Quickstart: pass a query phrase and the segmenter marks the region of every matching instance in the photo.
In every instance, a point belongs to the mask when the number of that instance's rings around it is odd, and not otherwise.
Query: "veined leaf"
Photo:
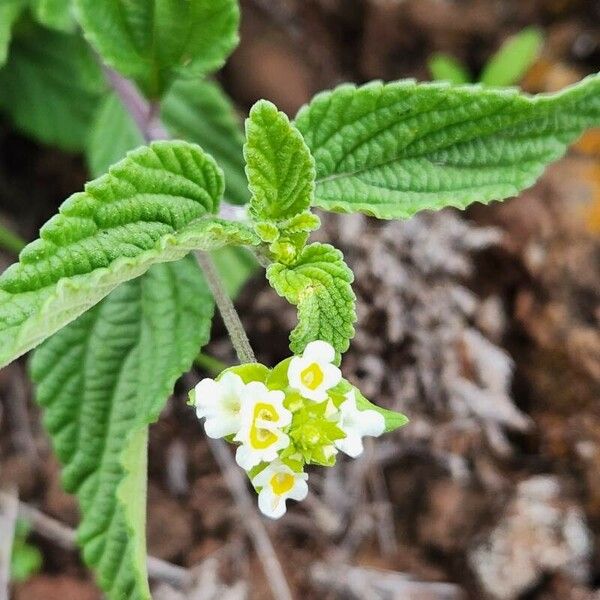
[[[0,72],[0,107],[11,116],[16,126],[29,135],[47,144],[54,145],[66,150],[77,151],[82,149],[100,99],[106,87],[101,71],[88,46],[80,36],[60,33],[33,25],[25,30],[13,41],[8,62]]]
[[[27,0],[4,0],[0,5],[0,67],[6,62],[8,51],[12,36],[12,29],[14,24],[17,20],[26,6]]]
[[[538,57],[543,44],[543,35],[537,28],[531,27],[523,30],[516,35],[509,38],[489,61],[484,69],[480,79],[481,84],[491,86],[509,86],[517,84],[530,68]]]
[[[224,172],[226,182],[225,199],[236,204],[244,204],[250,199],[244,170],[243,147],[244,139],[239,118],[231,101],[216,82],[197,79],[190,80],[180,79],[173,84],[162,103],[162,118],[172,136],[196,143],[212,155]]]
[[[435,81],[446,81],[450,83],[459,85],[469,83],[471,80],[470,74],[462,63],[452,56],[442,53],[438,53],[429,58],[428,63],[428,67]]]
[[[298,307],[298,324],[290,336],[290,348],[295,354],[300,354],[309,342],[317,340],[330,342],[339,354],[348,350],[349,341],[354,335],[353,323],[356,321],[355,296],[352,290],[353,273],[344,262],[342,253],[331,245],[315,243],[304,248],[297,261],[292,265],[274,263],[267,268],[267,278],[279,295]]]
[[[465,207],[476,201],[487,202],[512,196],[535,182],[546,165],[563,155],[567,146],[587,128],[600,125],[600,75],[594,75],[558,94],[530,97],[513,90],[484,89],[479,86],[452,87],[442,84],[417,84],[409,80],[386,84],[375,82],[359,88],[348,84],[321,94],[299,112],[296,123],[313,155],[317,166],[316,206],[339,212],[360,212],[381,218],[406,218],[423,209],[439,209],[445,206]]]
[[[213,156],[224,172],[226,185],[225,194],[227,201],[243,205],[249,198],[242,151],[244,138],[233,105],[215,82],[195,80],[177,80],[162,101],[162,119],[173,137],[196,143]],[[143,144],[143,139],[135,123],[115,95],[111,94],[105,101],[95,120],[86,152],[89,166],[94,176],[104,173],[113,164],[125,156],[127,152]]]
[[[128,77],[135,79],[149,97],[159,97],[167,89],[175,75],[182,72],[189,76],[204,74],[220,67],[238,42],[237,31],[239,20],[239,8],[236,0],[103,0],[76,0],[81,22],[85,35],[107,63]]]
[[[34,0],[32,7],[35,18],[41,24],[50,28],[69,33],[75,31],[76,27],[76,20],[75,22],[72,0]]]
[[[150,599],[146,571],[145,517],[147,437],[148,425],[156,420],[178,377],[190,368],[194,357],[209,338],[213,306],[211,295],[193,258],[189,257],[179,262],[154,266],[142,277],[124,284],[99,304],[51,338],[36,351],[31,366],[32,377],[37,384],[37,400],[45,410],[44,422],[63,467],[63,483],[66,490],[77,494],[82,514],[78,537],[86,563],[95,569],[99,584],[111,600]]]
[[[246,122],[246,135],[247,139],[244,149],[246,164],[246,172],[252,196],[249,211],[255,220],[282,220],[290,218],[301,213],[310,207],[314,192],[315,168],[313,159],[301,135],[289,121],[286,115],[278,110],[272,103],[262,100],[254,105]]]
[[[229,245],[254,244],[259,242],[250,229],[242,224],[220,220],[211,214],[217,211],[223,188],[223,175],[211,158],[194,144],[161,141],[139,149],[111,168],[108,174],[86,185],[85,192],[75,194],[62,205],[60,212],[42,228],[39,239],[21,251],[19,263],[13,265],[0,276],[0,366],[4,365],[38,344],[101,300],[119,284],[143,274],[152,264],[177,260],[193,250],[210,250]]]

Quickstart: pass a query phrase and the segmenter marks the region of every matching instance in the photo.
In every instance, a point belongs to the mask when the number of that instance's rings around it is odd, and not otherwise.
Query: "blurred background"
[[[600,131],[592,131],[520,198],[458,212],[425,213],[407,222],[380,222],[358,215],[340,217],[322,214],[324,225],[317,237],[340,246],[356,275],[359,318],[356,337],[343,363],[344,373],[373,401],[408,414],[410,425],[369,445],[362,459],[312,473],[312,495],[278,522],[256,526],[270,538],[294,597],[307,599],[498,600],[600,600]],[[242,43],[218,77],[243,116],[255,100],[268,97],[291,116],[317,92],[345,81],[450,78],[481,80],[490,59],[507,40],[523,30],[535,32],[534,52],[516,82],[527,92],[553,92],[600,69],[600,1],[589,0],[243,0]],[[269,599],[274,584],[263,570],[247,527],[256,520],[242,490],[227,476],[227,461],[210,447],[185,400],[190,383],[207,374],[204,365],[179,384],[159,423],[151,429],[148,542],[151,555],[193,570],[194,584],[187,595],[164,582],[155,585],[155,599]],[[75,500],[60,489],[59,466],[44,435],[23,360],[0,371],[0,486],[17,486],[21,500],[71,529],[79,522]],[[0,115],[0,220],[27,240],[36,237],[37,229],[88,177],[82,157],[34,144]],[[16,600],[94,600],[101,597],[66,539],[70,530],[44,535],[36,528],[21,533],[14,596]],[[270,289],[259,272],[244,285],[237,302],[260,362],[275,363],[288,354],[287,338],[296,313]],[[228,364],[235,359],[218,318],[207,354]],[[15,259],[7,252],[0,253],[0,269]]]

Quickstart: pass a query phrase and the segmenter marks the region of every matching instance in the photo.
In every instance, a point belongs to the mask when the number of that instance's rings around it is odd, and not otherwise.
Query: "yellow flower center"
[[[278,414],[276,410],[272,405],[264,403],[257,403],[254,410],[253,420],[253,424],[250,430],[250,442],[255,449],[266,449],[278,440],[277,435],[267,429],[263,428],[257,427],[256,422],[259,419],[266,421],[274,421],[278,420]]]
[[[301,372],[300,377],[303,384],[308,388],[313,391],[317,389],[322,383],[324,379],[324,375],[322,370],[320,366],[316,363],[312,363],[306,368]]]
[[[270,481],[270,484],[274,494],[278,495],[282,495],[288,492],[293,488],[294,484],[294,475],[287,473],[278,473],[272,477]]]

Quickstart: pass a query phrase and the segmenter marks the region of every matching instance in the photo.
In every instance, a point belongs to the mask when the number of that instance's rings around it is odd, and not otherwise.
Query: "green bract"
[[[385,219],[410,217],[420,210],[452,206],[463,208],[476,201],[485,203],[514,195],[535,182],[547,164],[563,155],[568,144],[577,139],[586,128],[596,126],[600,121],[600,76],[594,75],[560,93],[531,97],[512,90],[492,90],[475,86],[453,87],[442,84],[418,84],[410,80],[385,84],[377,81],[358,88],[352,85],[343,85],[333,91],[321,93],[299,112],[296,123],[315,159],[317,171],[315,205],[337,212],[359,212]]]
[[[45,409],[44,423],[52,438],[54,448],[63,464],[63,483],[66,490],[77,494],[82,513],[78,536],[86,562],[96,569],[100,585],[111,598],[150,598],[147,580],[145,553],[145,498],[148,425],[156,420],[178,377],[188,369],[202,345],[208,342],[213,308],[212,300],[196,263],[191,258],[176,263],[153,266],[144,276],[121,286],[102,302],[68,326],[39,348],[31,365],[32,378],[38,384],[37,399]]]
[[[26,247],[20,255],[20,261],[0,275],[0,364],[4,365],[36,345],[99,301],[120,283],[141,275],[154,263],[178,260],[192,250],[210,250],[230,244],[256,243],[252,231],[241,224],[223,221],[211,215],[218,209],[223,189],[222,173],[211,158],[195,145],[179,142],[158,142],[130,154],[106,175],[88,184],[85,192],[76,194],[64,203],[60,212],[41,229],[40,239]]]
[[[181,73],[188,77],[204,74],[220,67],[238,42],[237,31],[239,19],[239,9],[236,0],[102,0],[76,0],[80,21],[86,37],[102,56],[105,62],[127,76],[135,79],[149,97],[161,97],[176,76]]]

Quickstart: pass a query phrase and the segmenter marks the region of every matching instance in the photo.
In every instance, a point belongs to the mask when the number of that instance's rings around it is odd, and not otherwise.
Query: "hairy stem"
[[[109,67],[104,67],[106,78],[130,115],[137,125],[144,138],[148,142],[161,139],[169,139],[170,135],[160,119],[160,105],[155,102],[150,102],[144,98],[133,83]],[[202,253],[196,253],[197,259],[205,275],[237,354],[238,358],[241,363],[256,361],[255,357],[240,319],[231,300],[226,291],[212,260],[208,254]],[[240,220],[245,214],[245,209],[223,202],[219,213],[222,218],[233,220]]]
[[[209,254],[202,252],[197,252],[196,256],[206,278],[234,347],[240,363],[245,363],[256,362],[254,354],[249,342],[247,335],[231,299],[225,289],[212,259]]]

